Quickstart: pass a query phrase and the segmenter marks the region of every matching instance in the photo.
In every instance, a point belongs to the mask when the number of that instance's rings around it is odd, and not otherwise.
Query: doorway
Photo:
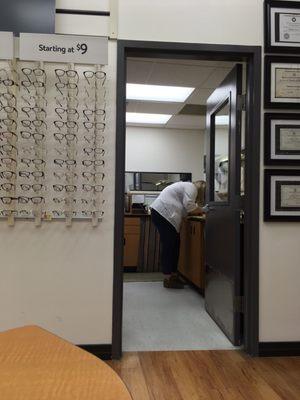
[[[117,134],[116,194],[115,259],[114,282],[113,347],[113,358],[120,358],[122,350],[122,320],[123,286],[124,205],[125,169],[125,140],[126,124],[125,120],[126,106],[126,69],[127,59],[131,57],[188,60],[211,60],[227,62],[242,62],[247,63],[247,113],[245,135],[245,194],[246,192],[244,208],[245,213],[244,224],[244,244],[243,249],[245,257],[244,274],[244,340],[245,350],[250,354],[257,354],[258,340],[258,215],[259,185],[259,148],[260,108],[260,57],[260,48],[256,47],[233,46],[195,45],[165,43],[133,42],[125,42],[121,41],[118,45],[118,79]]]

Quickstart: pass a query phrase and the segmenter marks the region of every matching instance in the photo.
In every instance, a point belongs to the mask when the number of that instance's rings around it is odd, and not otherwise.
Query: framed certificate
[[[300,1],[283,1],[265,0],[265,52],[270,53],[281,53],[285,52],[294,53],[296,52],[300,54]]]
[[[274,56],[265,56],[265,108],[296,109],[300,109],[300,57]]]
[[[266,165],[300,165],[300,114],[271,114],[267,113],[265,116],[265,150],[264,152]]]
[[[300,221],[300,170],[278,170],[274,169],[272,170],[265,170],[264,207],[264,220],[267,221],[279,220],[284,221]]]

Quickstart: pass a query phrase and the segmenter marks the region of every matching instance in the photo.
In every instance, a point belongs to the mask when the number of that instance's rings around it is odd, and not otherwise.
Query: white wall
[[[56,0],[56,8],[59,9],[69,9],[78,10],[99,11],[109,11],[110,9],[110,0],[83,0],[85,1],[79,0]]]
[[[125,0],[120,0],[119,17],[119,38],[123,39],[225,44],[248,45],[256,45],[263,46],[263,0],[191,0],[184,2],[180,0]],[[299,263],[300,257],[300,227],[298,223],[264,223],[262,218],[263,212],[263,194],[261,194],[260,251],[260,285],[259,289],[260,335],[260,341],[300,341],[300,304],[299,293],[300,271]],[[262,147],[261,166],[261,180],[263,180],[263,123],[262,130],[261,143]]]
[[[138,127],[129,126],[126,130],[126,171],[163,172],[191,172],[193,175],[193,180],[203,179],[204,131],[156,128]]]
[[[114,123],[112,123],[109,148],[110,160],[109,166],[111,191],[107,203],[107,220],[97,231],[87,226],[78,226],[68,229],[59,223],[52,223],[37,229],[27,223],[20,223],[13,229],[0,222],[1,275],[0,286],[0,330],[27,323],[38,323],[77,343],[106,343],[111,341],[112,303],[113,240],[114,164]],[[163,0],[119,0],[119,39],[252,45],[263,45],[263,0]],[[275,223],[264,224],[261,218],[260,231],[260,341],[271,341],[300,340],[299,284],[300,280],[299,255],[300,232],[299,224]],[[99,34],[98,27],[87,18],[68,24],[58,20],[57,32]],[[116,44],[110,44],[110,65],[115,77]],[[111,106],[115,107],[115,100],[112,96]]]
[[[77,344],[111,343],[112,321],[113,242],[114,216],[115,128],[115,108],[116,42],[109,42],[109,66],[108,70],[109,96],[107,115],[109,116],[106,143],[107,153],[106,160],[107,176],[105,182],[105,216],[103,221],[97,228],[93,228],[90,222],[74,222],[72,227],[67,228],[63,222],[54,221],[49,223],[43,223],[42,227],[36,228],[33,222],[16,221],[15,227],[8,227],[6,221],[0,221],[0,252],[1,256],[0,273],[0,331],[27,324],[37,324]]]
[[[300,337],[300,308],[299,295],[300,273],[299,269],[300,265],[300,230],[299,223],[262,223],[260,231],[260,315],[260,341],[299,341]]]
[[[216,127],[215,147],[215,154],[220,156],[221,154],[222,156],[226,155],[228,156],[229,147],[229,143],[228,128],[222,127]]]
[[[15,227],[8,227],[5,222],[1,222],[0,227],[1,272],[0,289],[0,331],[20,326],[36,324],[77,344],[111,343],[111,303],[112,289],[111,284],[103,283],[112,281],[113,232],[112,227],[113,216],[111,210],[107,210],[105,222],[98,228],[92,228],[90,224],[85,222],[74,223],[72,227],[67,228],[63,222],[43,223],[42,227],[36,228],[33,222],[21,222],[17,221]],[[112,193],[110,197],[113,202]]]
[[[144,40],[223,44],[261,45],[263,36],[263,0],[150,0],[119,0],[119,29],[118,37],[121,39]]]
[[[110,31],[112,33],[113,24],[110,23],[111,19],[107,16],[84,15],[66,14],[56,14],[55,23],[56,33],[68,34],[87,35],[108,36]],[[102,11],[100,12],[110,11],[110,6],[111,0],[56,0],[56,9],[82,10],[85,11]],[[118,0],[112,0],[115,2]]]

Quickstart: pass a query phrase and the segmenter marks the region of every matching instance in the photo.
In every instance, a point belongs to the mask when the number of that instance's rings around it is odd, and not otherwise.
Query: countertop
[[[141,217],[146,218],[151,216],[151,214],[143,213],[124,213],[124,217],[127,218],[139,218]]]
[[[205,216],[189,216],[185,219],[194,221],[203,222],[204,224],[205,220]]]
[[[151,214],[141,213],[125,213],[124,216],[126,218],[138,218],[142,217],[146,218],[151,216]],[[185,218],[188,220],[201,222],[205,222],[205,216],[189,216]]]

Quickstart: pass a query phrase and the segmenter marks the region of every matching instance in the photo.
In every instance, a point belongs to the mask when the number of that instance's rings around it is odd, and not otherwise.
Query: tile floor
[[[161,282],[124,282],[124,296],[123,335],[123,351],[159,351],[192,350],[235,349],[219,328],[204,310],[204,299],[195,291],[187,286],[182,290],[178,290],[164,289]]]
[[[164,276],[163,273],[158,272],[148,273],[137,273],[133,272],[135,273],[124,273],[123,276],[124,282],[161,282],[164,280]]]

